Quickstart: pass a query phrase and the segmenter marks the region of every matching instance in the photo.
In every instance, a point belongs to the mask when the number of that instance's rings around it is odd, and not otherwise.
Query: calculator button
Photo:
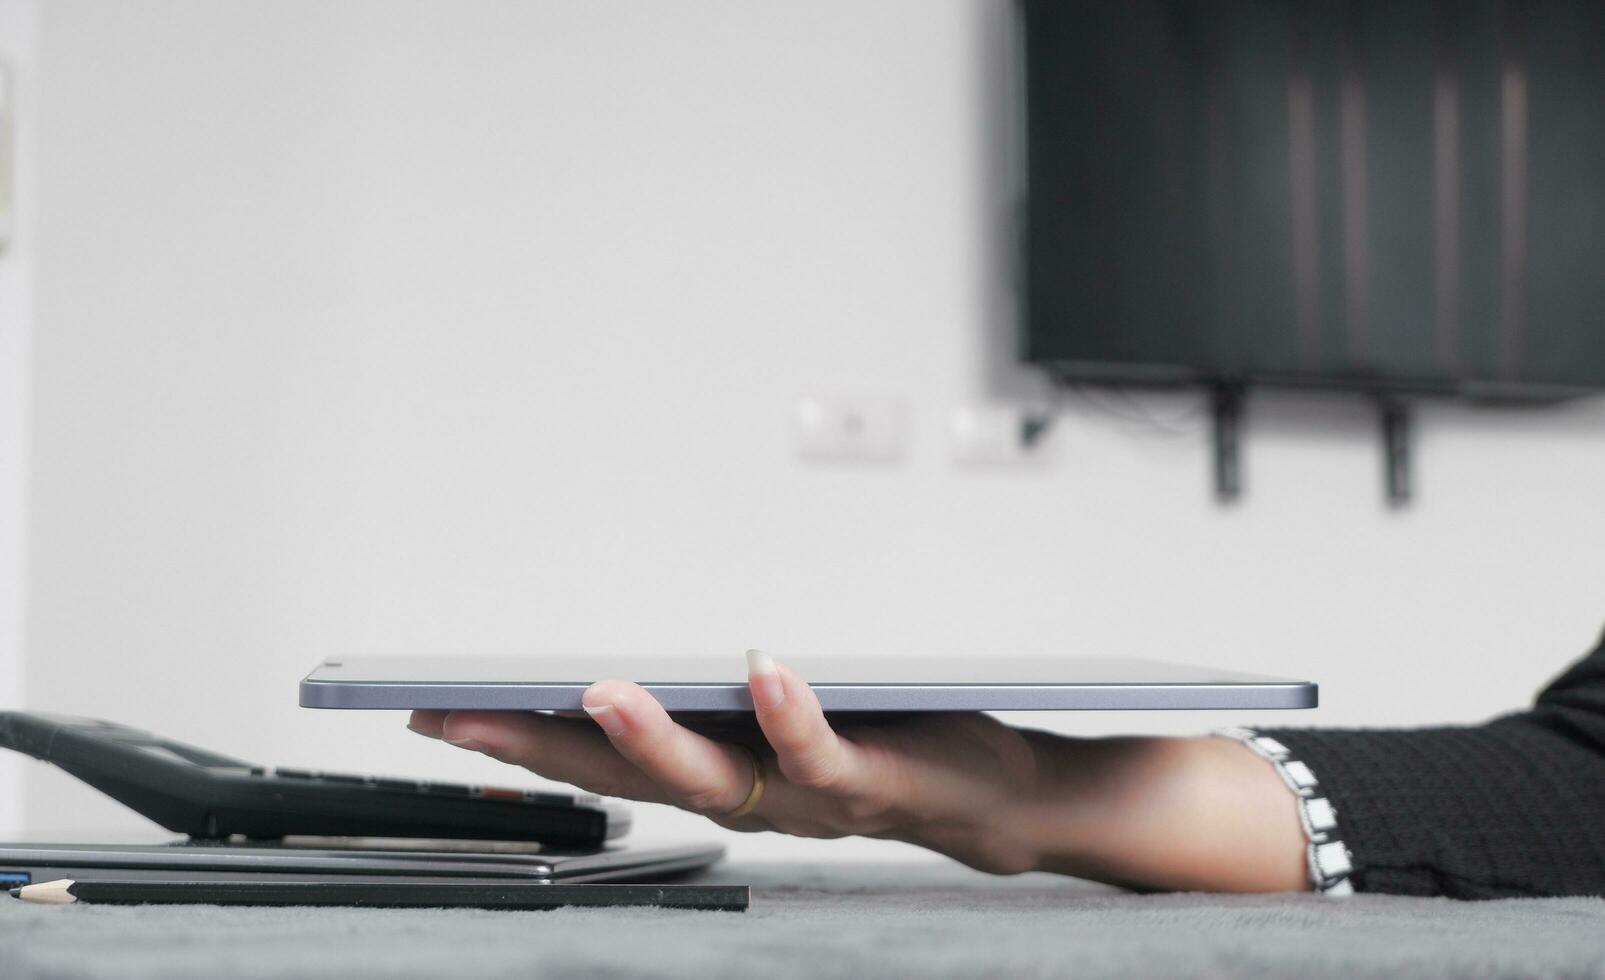
[[[538,804],[564,806],[570,806],[576,803],[575,797],[570,795],[549,793],[533,791],[528,791],[522,794],[526,802]]]
[[[365,785],[368,781],[365,777],[345,774],[339,774],[321,773],[316,777],[325,782],[362,785]]]

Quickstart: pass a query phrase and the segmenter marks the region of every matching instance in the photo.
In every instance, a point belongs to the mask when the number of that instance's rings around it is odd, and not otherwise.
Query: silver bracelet
[[[1228,728],[1215,731],[1216,735],[1238,741],[1271,763],[1282,779],[1296,797],[1299,816],[1307,841],[1307,862],[1309,876],[1315,891],[1331,898],[1354,894],[1351,876],[1353,869],[1352,856],[1338,835],[1337,813],[1329,800],[1321,793],[1318,779],[1308,765],[1291,757],[1290,750],[1275,739],[1246,728]]]

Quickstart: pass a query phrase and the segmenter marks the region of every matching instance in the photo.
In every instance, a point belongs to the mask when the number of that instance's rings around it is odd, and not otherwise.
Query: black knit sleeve
[[[1605,640],[1553,682],[1530,709],[1476,726],[1391,730],[1264,729],[1311,769],[1337,813],[1337,831],[1353,858],[1352,884],[1359,891],[1475,898],[1522,896],[1605,895]]]

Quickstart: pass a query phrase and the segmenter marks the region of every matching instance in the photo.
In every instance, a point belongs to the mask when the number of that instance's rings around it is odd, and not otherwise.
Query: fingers
[[[415,712],[408,724],[415,731],[598,793],[654,802],[669,802],[716,817],[742,806],[754,786],[751,760],[742,748],[701,735],[677,723],[646,690],[626,681],[603,681],[589,687],[581,701],[590,723],[525,712]],[[845,799],[870,800],[875,783],[865,750],[831,730],[813,690],[789,668],[759,651],[749,651],[749,685],[759,729],[775,753],[774,779],[760,814],[799,792],[814,791]]]
[[[814,691],[785,665],[775,662],[768,654],[757,650],[748,650],[749,685],[759,726],[776,754],[777,766],[789,781],[800,786],[837,795],[853,795],[865,789],[864,762],[857,747],[837,735],[828,724]]]
[[[607,740],[589,721],[558,718],[529,712],[499,711],[452,711],[439,722],[440,737],[451,744],[485,754],[500,761],[524,767],[544,777],[579,787],[593,793],[650,802],[668,802],[667,796],[651,779],[616,753]]]
[[[653,697],[634,683],[612,680],[595,683],[582,696],[582,705],[613,748],[684,808],[715,816],[734,810],[745,801],[753,785],[752,763],[744,751],[731,745],[715,742],[676,723]]]
[[[416,710],[411,713],[407,726],[410,730],[427,737],[439,739],[443,736],[441,730],[445,718],[448,712],[440,710]]]

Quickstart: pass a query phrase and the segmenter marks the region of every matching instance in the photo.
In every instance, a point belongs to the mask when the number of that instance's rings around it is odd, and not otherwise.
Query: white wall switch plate
[[[806,459],[827,460],[890,461],[903,457],[908,439],[908,411],[900,400],[888,397],[806,395],[799,398],[794,408],[794,426],[799,454]]]

